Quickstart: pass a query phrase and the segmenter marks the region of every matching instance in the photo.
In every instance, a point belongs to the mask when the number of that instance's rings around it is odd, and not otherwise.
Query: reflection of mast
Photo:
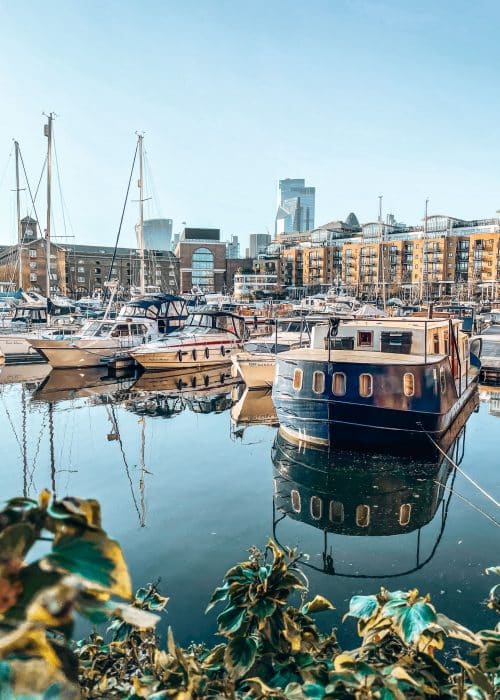
[[[138,516],[139,522],[141,527],[145,526],[144,488],[144,481],[142,471],[142,467],[144,463],[144,450],[145,438],[143,429],[141,456],[141,478],[140,482],[141,498],[141,507],[139,507],[135,494],[129,466],[126,456],[118,424],[115,408],[113,404],[105,404],[112,430],[107,437],[108,441],[112,441],[116,440],[118,442],[127,477],[134,506]]]
[[[140,458],[141,474],[139,483],[141,507],[140,523],[141,527],[145,526],[146,515],[145,508],[145,475],[146,471],[145,464],[145,427],[146,423],[144,417],[138,420],[142,426],[141,433],[141,447]]]
[[[56,497],[55,460],[54,437],[53,403],[51,401],[48,405],[49,427],[49,438],[50,460],[51,485],[52,493],[54,498]]]
[[[28,488],[27,482],[28,476],[27,442],[27,428],[26,393],[24,382],[22,385],[22,448],[23,470],[23,495],[26,499]]]

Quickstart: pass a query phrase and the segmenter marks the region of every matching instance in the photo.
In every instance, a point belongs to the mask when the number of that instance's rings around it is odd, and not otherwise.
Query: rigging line
[[[0,178],[0,189],[1,189],[9,167],[11,158],[12,158],[13,150],[11,150],[7,158],[6,164],[2,172],[2,174]]]
[[[42,170],[35,194],[35,199],[33,197],[26,170],[22,154],[21,149],[19,149],[19,154],[29,194],[39,231],[41,233],[40,221],[38,215],[35,204],[35,200],[45,168],[47,159],[45,158],[44,164]]]
[[[120,222],[116,238],[115,245],[111,262],[109,270],[108,275],[107,281],[110,282],[113,270],[113,266],[115,262],[117,249],[122,227],[126,209],[130,188],[134,170],[139,146],[139,140],[137,140],[131,169],[126,192],[125,200],[123,206]],[[106,299],[107,291],[108,287],[106,287],[103,297],[104,302]]]
[[[149,187],[151,191],[153,201],[156,211],[158,218],[162,218],[161,213],[159,202],[152,169],[151,164],[149,160],[148,153],[147,149],[144,149],[144,159],[145,169],[147,177]]]
[[[33,485],[34,479],[34,475],[36,467],[36,462],[40,451],[41,443],[42,438],[46,424],[46,416],[43,416],[41,424],[37,443],[34,455],[30,472],[30,481],[28,487],[29,491]]]
[[[48,408],[49,424],[49,438],[50,460],[51,486],[54,499],[56,496],[55,464],[54,434],[53,402],[49,402]]]
[[[459,498],[465,502],[475,510],[492,522],[495,525],[500,528],[500,523],[487,513],[477,506],[471,501],[451,487],[438,481],[439,480],[434,480],[436,484],[448,490]]]
[[[20,450],[22,457],[22,447],[21,442],[18,436],[13,423],[11,416],[4,399],[2,395],[2,402],[4,405],[4,409],[6,413],[8,420],[13,432],[15,438]]]
[[[495,506],[500,507],[500,503],[496,500],[476,482],[459,467],[442,449],[439,445],[432,437],[428,432],[424,430],[424,432],[430,440],[439,451],[460,474],[467,480],[476,488],[488,499],[492,502]]]
[[[27,453],[27,421],[26,398],[26,388],[24,384],[22,386],[22,446],[23,468],[23,495],[26,499],[27,495],[28,464]]]
[[[64,236],[67,237],[67,231],[65,211],[66,209],[65,201],[63,196],[61,182],[59,165],[57,152],[56,141],[54,132],[52,137],[53,141],[54,153],[55,156],[56,168],[58,183],[59,194],[61,202],[61,211],[62,215],[64,232]],[[72,230],[71,221],[69,221],[69,225]]]

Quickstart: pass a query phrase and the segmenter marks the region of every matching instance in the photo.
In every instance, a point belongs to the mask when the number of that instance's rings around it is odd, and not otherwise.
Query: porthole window
[[[403,504],[400,506],[399,517],[399,524],[402,526],[406,526],[410,523],[411,513],[411,504]]]
[[[225,346],[223,345],[221,345],[220,351],[222,356],[225,356],[226,352]]]
[[[316,520],[321,519],[322,515],[322,499],[317,496],[312,496],[310,500],[310,513],[312,518]]]
[[[335,396],[344,396],[346,393],[346,375],[342,372],[334,372],[332,379],[332,391]]]
[[[403,388],[405,396],[409,397],[414,396],[415,390],[415,382],[413,373],[408,372],[403,375]]]
[[[325,388],[325,374],[321,371],[314,371],[313,376],[313,381],[312,386],[314,393],[319,394],[323,393]]]
[[[445,369],[444,367],[440,367],[440,383],[441,393],[445,394],[446,390],[446,378]]]
[[[372,374],[364,373],[359,376],[359,393],[361,397],[367,398],[372,396],[373,390],[373,379]]]
[[[329,506],[329,518],[331,522],[339,524],[344,522],[344,508],[342,502],[338,502],[331,500]]]
[[[193,348],[192,353],[192,357],[193,361],[196,361],[197,359],[197,353],[196,349]]]
[[[290,496],[291,494],[291,502],[292,508],[294,512],[299,513],[301,512],[301,502],[300,493],[296,490],[292,490]]]
[[[302,386],[303,376],[303,372],[301,369],[297,368],[294,370],[293,379],[293,386],[294,390],[299,391],[301,390]]]
[[[209,356],[210,352],[208,347],[206,347],[204,352],[206,360],[207,359],[209,359]]]
[[[370,523],[370,506],[362,504],[357,506],[355,515],[356,519],[356,525],[363,528],[368,527]]]

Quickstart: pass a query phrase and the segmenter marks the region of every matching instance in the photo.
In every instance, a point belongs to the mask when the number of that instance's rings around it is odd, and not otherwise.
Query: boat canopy
[[[215,329],[235,334],[238,338],[245,339],[248,334],[245,321],[245,317],[227,312],[221,311],[214,311],[206,309],[197,313],[192,313],[188,318],[186,322],[186,327],[203,327],[209,329]]]
[[[141,317],[145,317],[153,320],[175,316],[176,317],[186,318],[188,314],[186,307],[186,300],[181,297],[170,294],[159,293],[157,294],[149,294],[132,300],[126,303],[120,310],[118,317],[121,318],[130,317],[134,318]]]

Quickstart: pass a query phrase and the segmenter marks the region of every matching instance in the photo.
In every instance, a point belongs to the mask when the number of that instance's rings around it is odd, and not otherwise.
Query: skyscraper
[[[240,257],[240,246],[238,236],[232,235],[230,239],[226,244],[226,257],[229,259],[236,259]]]
[[[264,253],[267,247],[271,242],[271,236],[268,234],[250,234],[250,245],[249,254],[252,259],[256,258],[260,253]]]
[[[277,209],[275,225],[275,234],[282,234],[292,232],[302,232],[310,230],[314,228],[315,205],[315,187],[305,187],[305,179],[286,179],[279,181]]]

